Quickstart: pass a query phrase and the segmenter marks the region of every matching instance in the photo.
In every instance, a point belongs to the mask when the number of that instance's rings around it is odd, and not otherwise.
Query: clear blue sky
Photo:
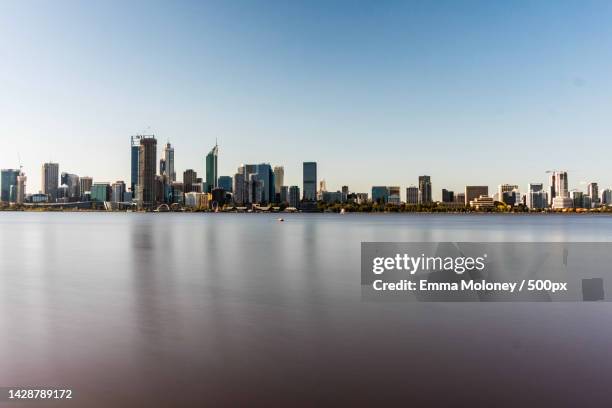
[[[2,1],[0,7],[0,167],[17,167],[20,152],[30,192],[40,189],[40,168],[42,161],[59,161],[61,170],[94,177],[98,181],[129,180],[129,135],[151,128],[162,143],[169,139],[175,146],[177,172],[192,167],[202,174],[204,156],[218,137],[220,147],[220,174],[233,175],[239,163],[262,162],[285,166],[286,184],[301,184],[301,162],[315,160],[331,191],[347,183],[353,191],[369,192],[372,185],[401,185],[403,197],[406,186],[416,183],[419,174],[431,174],[436,199],[442,187],[461,190],[465,184],[517,183],[524,192],[527,182],[546,182],[545,169],[568,169],[571,187],[585,189],[581,182],[598,181],[602,188],[612,186],[612,2],[567,1],[422,1],[416,2],[304,1],[133,2],[125,1]]]

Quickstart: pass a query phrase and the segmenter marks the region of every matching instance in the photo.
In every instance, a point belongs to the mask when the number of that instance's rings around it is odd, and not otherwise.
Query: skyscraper
[[[91,189],[91,200],[101,202],[109,201],[112,191],[111,186],[107,183],[104,182],[94,183]]]
[[[414,205],[418,204],[419,200],[419,188],[415,186],[411,186],[406,189],[406,204],[410,205]]]
[[[254,203],[270,203],[274,200],[275,194],[275,189],[274,174],[270,165],[266,163],[255,165],[255,172],[251,175],[251,179],[254,183],[251,196]]]
[[[547,194],[544,188],[544,183],[530,183],[528,186],[528,190],[526,198],[526,204],[528,208],[533,209],[542,209],[546,208],[548,203]]]
[[[184,171],[183,176],[183,185],[184,193],[186,194],[191,192],[194,191],[194,184],[196,184],[197,177],[197,173],[192,169],[188,169]]]
[[[420,197],[419,203],[424,204],[428,204],[432,203],[432,189],[431,180],[430,176],[424,175],[423,176],[419,176],[418,180],[419,184],[419,199]]]
[[[17,194],[16,201],[18,204],[22,204],[25,202],[26,188],[26,184],[27,178],[23,172],[21,172],[19,176],[17,178]]]
[[[563,171],[556,171],[554,173],[555,187],[554,192],[555,190],[555,197],[562,197],[564,198],[569,197],[568,181],[568,177],[567,172]]]
[[[91,190],[93,183],[93,179],[90,177],[81,177],[79,181],[79,184],[80,196],[82,200],[86,192],[91,192]]]
[[[176,176],[174,164],[174,149],[169,142],[165,146],[163,152],[163,158],[165,163],[165,167],[163,175],[167,176],[170,184],[176,181]],[[161,173],[161,168],[160,171]]]
[[[298,186],[291,186],[289,189],[289,206],[297,208],[299,208],[300,204],[300,190]]]
[[[584,195],[582,191],[574,190],[570,192],[570,198],[572,202],[572,206],[575,208],[583,208],[583,199]],[[568,207],[559,207],[562,208],[570,208]]]
[[[341,190],[342,194],[342,202],[344,203],[348,201],[349,189],[350,188],[346,185],[344,185]]]
[[[140,207],[148,207],[154,205],[156,202],[157,191],[156,186],[156,152],[157,142],[154,135],[149,135],[147,136],[141,136],[140,140],[139,155],[137,193],[137,199]]]
[[[131,170],[130,189],[136,199],[137,188],[139,173],[138,167],[139,165],[139,161],[140,141],[141,135],[135,135],[131,137]],[[81,193],[82,195],[85,191],[81,189]],[[87,191],[91,190],[86,190]]]
[[[283,203],[288,203],[289,201],[289,190],[288,186],[281,186],[280,198],[280,202]],[[298,201],[299,199],[299,193],[298,195]]]
[[[323,199],[322,198],[323,194],[327,192],[327,189],[326,182],[324,179],[319,182],[319,188],[317,192],[317,199],[318,201]]]
[[[78,199],[80,196],[80,188],[79,175],[67,173],[62,171],[61,176],[61,185],[66,185],[68,189],[67,196],[70,199]]]
[[[246,192],[247,190],[245,176],[244,171],[242,166],[234,176],[233,181],[233,199],[235,204],[241,205],[247,203],[247,196]]]
[[[219,176],[218,179],[218,184],[219,188],[221,188],[226,192],[232,192],[233,188],[232,186],[233,180],[231,176]]]
[[[308,201],[312,202],[316,201],[317,195],[317,162],[303,162],[303,197],[304,201]]]
[[[218,187],[218,145],[216,144],[211,150],[206,157],[206,180],[207,192],[212,192],[213,189]]]
[[[55,202],[57,198],[57,192],[59,184],[59,163],[44,163],[42,166],[42,179],[41,183],[42,187],[42,193],[48,195],[49,199],[49,202]]]
[[[553,201],[556,195],[555,186],[556,182],[555,177],[555,173],[553,170],[551,173],[550,171],[549,184],[549,192],[548,196],[549,202],[549,206],[553,206]]]
[[[124,181],[116,181],[116,182],[112,184],[111,188],[112,190],[111,197],[111,201],[116,202],[122,202],[124,201],[124,197],[126,190],[126,185]]]
[[[275,166],[273,169],[274,174],[275,186],[275,194],[280,194],[281,192],[281,188],[284,184],[284,167],[282,166]]]
[[[445,203],[452,203],[454,200],[454,192],[446,189],[442,189],[442,202]]]
[[[590,196],[592,203],[596,205],[600,202],[599,198],[599,194],[598,183],[594,182],[592,182],[588,184],[588,195]]]
[[[612,203],[612,189],[607,188],[602,191],[602,203],[606,205],[611,205]]]
[[[372,201],[375,203],[381,204],[385,204],[388,202],[389,196],[389,188],[386,186],[373,186],[372,189]]]
[[[17,179],[20,173],[20,170],[14,169],[1,169],[0,187],[1,191],[0,197],[0,201],[5,202],[16,201],[16,193]],[[11,187],[15,192],[11,198]]]
[[[574,205],[574,201],[570,198],[568,186],[568,176],[567,172],[563,171],[554,171],[551,176],[551,181],[554,185],[551,189],[551,193],[555,195],[552,199],[552,205],[553,209],[557,209],[572,208]]]

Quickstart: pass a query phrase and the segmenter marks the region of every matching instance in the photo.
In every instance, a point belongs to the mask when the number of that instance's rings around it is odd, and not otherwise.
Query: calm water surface
[[[355,406],[387,403],[504,406],[547,404],[558,406],[609,406],[612,366],[612,305],[608,303],[549,303],[468,304],[370,303],[360,301],[360,241],[612,241],[612,216],[317,215],[284,215],[286,223],[277,222],[274,215],[244,214],[0,213],[0,386],[60,386],[74,389],[75,400],[65,406],[92,407],[270,405],[301,406],[351,404]]]

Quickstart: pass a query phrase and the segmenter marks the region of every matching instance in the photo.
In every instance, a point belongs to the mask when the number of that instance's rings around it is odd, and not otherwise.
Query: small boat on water
[[[345,210],[343,207],[340,211],[341,216],[342,215],[345,214]]]
[[[285,218],[278,218],[277,221],[282,222],[286,221],[283,219]]]

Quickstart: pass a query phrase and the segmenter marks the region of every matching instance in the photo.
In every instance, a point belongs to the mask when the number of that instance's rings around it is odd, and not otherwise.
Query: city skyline
[[[433,200],[439,200],[441,188],[458,191],[466,184],[482,185],[547,183],[545,170],[563,168],[571,174],[570,188],[586,189],[586,182],[597,181],[602,186],[612,186],[612,174],[604,157],[597,156],[611,148],[612,121],[606,107],[612,105],[612,4],[593,2],[544,4],[475,2],[446,4],[399,2],[364,4],[337,3],[191,2],[163,4],[106,2],[99,4],[24,2],[0,5],[0,47],[7,62],[0,71],[4,86],[0,95],[0,168],[25,168],[30,192],[41,190],[39,169],[42,162],[59,162],[63,170],[105,181],[128,180],[129,157],[123,150],[126,134],[155,133],[161,144],[169,140],[176,149],[176,175],[192,168],[201,173],[203,157],[217,137],[224,150],[218,173],[231,176],[238,164],[267,162],[285,166],[285,185],[301,185],[301,162],[315,159],[330,191],[349,185],[353,191],[368,191],[372,185],[416,185],[419,174],[432,176]],[[145,33],[130,22],[143,18],[150,22]]]
[[[263,162],[258,164],[240,164],[233,176],[219,175],[218,170],[219,146],[217,141],[203,161],[204,170],[201,177],[197,177],[197,170],[187,169],[179,182],[174,169],[174,147],[169,141],[164,144],[158,166],[157,138],[154,134],[130,136],[130,188],[122,179],[114,182],[94,180],[90,177],[61,171],[59,163],[43,163],[41,167],[41,194],[27,192],[27,176],[22,169],[2,169],[1,202],[23,204],[26,198],[31,204],[47,200],[52,203],[63,203],[85,201],[125,203],[134,202],[140,208],[150,208],[161,203],[186,205],[200,207],[199,200],[217,205],[232,204],[237,206],[282,203],[308,210],[314,209],[313,205],[318,201],[329,203],[363,202],[368,201],[380,204],[430,205],[439,202],[451,207],[462,206],[480,209],[493,208],[498,201],[512,207],[522,204],[531,209],[545,209],[594,208],[612,203],[612,188],[601,188],[598,182],[589,182],[586,191],[570,188],[568,173],[562,169],[545,171],[549,176],[548,188],[544,188],[544,183],[529,183],[525,191],[516,184],[498,184],[496,193],[490,193],[488,185],[467,185],[458,191],[442,188],[440,200],[432,199],[432,181],[429,175],[418,175],[418,187],[411,184],[407,187],[405,197],[401,193],[403,186],[380,185],[371,187],[371,197],[367,192],[351,190],[348,185],[342,185],[341,189],[328,189],[325,179],[318,174],[318,162],[302,162],[302,195],[299,185],[284,185],[284,167]],[[301,204],[294,206],[299,195]],[[202,192],[208,193],[207,198],[202,198]]]

